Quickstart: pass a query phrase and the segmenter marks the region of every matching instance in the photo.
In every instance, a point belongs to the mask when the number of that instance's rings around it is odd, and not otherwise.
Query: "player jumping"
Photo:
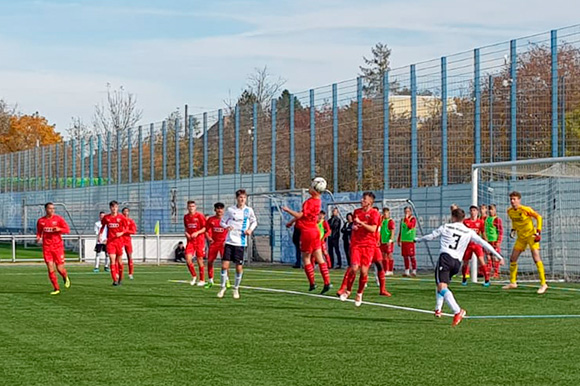
[[[435,278],[437,287],[436,292],[436,302],[435,317],[441,317],[443,302],[446,301],[448,305],[452,310],[454,315],[452,326],[457,326],[466,314],[466,311],[460,308],[448,286],[452,277],[458,273],[461,266],[461,262],[469,243],[474,242],[480,245],[491,253],[503,262],[503,258],[493,247],[480,237],[472,230],[466,227],[462,222],[465,216],[465,212],[461,209],[454,209],[452,212],[452,222],[441,226],[430,234],[416,239],[417,242],[428,241],[440,238],[440,255],[435,268]]]
[[[247,199],[247,192],[243,189],[236,190],[236,206],[229,207],[221,220],[220,225],[228,230],[222,259],[221,280],[221,288],[218,294],[218,298],[223,298],[227,289],[228,273],[230,262],[234,262],[236,266],[236,272],[233,293],[233,299],[240,299],[239,288],[243,274],[243,265],[244,253],[248,244],[248,240],[257,226],[257,220],[255,215],[253,209],[246,205]]]
[[[186,251],[185,253],[187,266],[192,277],[190,285],[196,285],[197,276],[193,261],[193,256],[195,255],[198,264],[200,275],[200,280],[197,284],[199,286],[205,286],[204,276],[205,277],[203,257],[205,256],[205,239],[203,235],[206,230],[206,217],[201,213],[197,212],[197,209],[195,201],[191,200],[187,202],[187,207],[188,213],[184,217],[185,235],[187,239]]]
[[[122,213],[125,217],[127,222],[127,230],[123,237],[124,239],[124,247],[128,261],[129,277],[130,280],[133,280],[134,266],[132,257],[133,251],[131,234],[132,235],[136,234],[137,230],[135,221],[130,217],[130,211],[128,207],[122,208]]]
[[[60,294],[60,290],[55,270],[60,274],[64,281],[65,288],[69,288],[71,283],[64,265],[65,263],[65,257],[64,244],[62,238],[62,234],[66,234],[70,232],[69,226],[63,218],[55,214],[54,204],[50,202],[45,204],[45,216],[38,219],[37,223],[36,242],[42,245],[43,257],[48,269],[48,275],[54,290],[49,294],[54,295]]]
[[[113,200],[109,204],[110,210],[110,214],[105,215],[101,221],[102,225],[99,235],[100,242],[103,242],[103,233],[106,226],[107,232],[106,248],[110,259],[110,270],[113,281],[113,286],[117,286],[121,284],[123,272],[122,255],[123,255],[124,241],[123,236],[127,230],[127,221],[124,215],[118,213],[118,202]]]
[[[529,246],[531,250],[532,257],[537,267],[541,285],[537,292],[539,294],[545,293],[548,288],[546,282],[544,265],[540,257],[540,246],[542,223],[542,217],[530,207],[521,205],[521,193],[514,191],[509,194],[511,207],[506,211],[512,223],[512,230],[509,237],[514,237],[517,233],[517,238],[510,257],[510,283],[503,287],[505,289],[512,289],[517,288],[517,270],[518,266],[517,262],[520,255]],[[535,228],[533,223],[532,218],[536,219],[537,226]]]
[[[209,217],[206,223],[206,237],[209,243],[208,256],[208,277],[209,279],[204,288],[211,288],[214,283],[214,263],[218,255],[223,259],[224,253],[225,243],[227,235],[227,229],[226,229],[220,225],[221,219],[223,218],[225,205],[220,202],[214,203],[215,216]]]

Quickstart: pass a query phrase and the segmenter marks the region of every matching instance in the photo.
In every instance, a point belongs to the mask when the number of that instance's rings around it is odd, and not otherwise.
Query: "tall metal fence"
[[[423,187],[463,183],[470,181],[470,166],[474,163],[580,154],[580,25],[577,25],[391,70],[375,77],[359,78],[302,92],[286,93],[266,105],[250,104],[189,116],[182,120],[158,122],[136,127],[128,131],[70,141],[20,152],[0,155],[0,192],[28,192],[154,182],[226,175],[270,174],[270,190],[293,189],[306,186],[313,175],[323,175],[329,182],[329,188],[335,192]]]

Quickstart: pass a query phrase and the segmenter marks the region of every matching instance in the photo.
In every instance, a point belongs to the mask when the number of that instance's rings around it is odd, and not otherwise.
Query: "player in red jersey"
[[[385,268],[386,272],[386,276],[392,276],[394,269],[394,258],[393,260],[394,246],[395,222],[390,216],[390,208],[383,208],[381,228],[380,232],[381,238],[381,246],[380,246],[383,258],[383,264]]]
[[[417,264],[415,248],[416,229],[417,223],[416,219],[412,214],[411,207],[408,206],[404,208],[405,217],[401,221],[397,242],[401,249],[401,253],[404,259],[405,271],[403,275],[405,277],[415,277],[417,272]],[[410,272],[410,267],[413,270]]]
[[[375,198],[374,192],[364,192],[361,201],[361,208],[356,209],[353,213],[353,228],[351,242],[351,268],[348,272],[347,283],[346,289],[339,289],[340,298],[343,302],[349,297],[357,272],[360,272],[359,284],[357,293],[355,299],[355,306],[359,307],[362,303],[362,297],[368,278],[368,271],[376,253],[378,240],[376,235],[377,229],[380,224],[380,217],[379,212],[372,208]]]
[[[301,212],[297,212],[287,207],[281,209],[295,218],[286,225],[291,227],[294,222],[300,231],[300,247],[302,254],[304,269],[310,285],[309,292],[316,289],[314,270],[314,261],[318,264],[324,282],[324,286],[321,294],[328,292],[330,288],[330,280],[329,269],[322,254],[321,239],[321,234],[318,225],[318,219],[321,209],[321,193],[310,187],[309,190],[311,197],[304,201]]]
[[[321,236],[321,248],[323,256],[326,262],[329,269],[333,268],[332,267],[330,256],[328,251],[327,242],[328,238],[331,236],[332,232],[329,224],[327,220],[325,219],[326,213],[324,210],[321,210],[318,219],[318,225]]]
[[[483,249],[478,243],[470,242],[465,252],[463,260],[462,273],[463,276],[462,281],[462,285],[467,285],[467,274],[469,270],[469,263],[472,257],[472,254],[475,254],[478,260],[480,268],[482,267],[485,280],[484,286],[489,288],[489,271],[485,262]],[[475,231],[478,236],[482,236],[485,232],[484,227],[484,221],[479,218],[479,211],[477,206],[472,205],[470,208],[470,218],[463,221],[465,226]]]
[[[113,286],[117,286],[120,285],[123,277],[123,268],[122,259],[125,240],[124,236],[128,229],[126,217],[117,212],[119,207],[118,202],[113,200],[109,204],[110,210],[110,214],[105,215],[101,221],[102,225],[101,229],[99,232],[99,238],[102,242],[102,237],[105,226],[107,229],[107,237],[106,246],[110,259],[110,270],[113,281]]]
[[[204,234],[206,230],[206,217],[201,213],[197,212],[196,202],[190,199],[187,203],[188,212],[184,217],[185,235],[187,239],[186,252],[186,259],[188,268],[192,277],[191,286],[196,284],[197,276],[193,262],[193,256],[195,255],[198,264],[200,276],[200,280],[197,284],[199,286],[205,286],[205,280],[204,263],[203,259],[205,255],[205,238]]]
[[[65,288],[69,288],[71,283],[64,265],[65,259],[64,244],[62,238],[62,234],[66,234],[70,232],[69,226],[63,218],[55,214],[54,204],[50,202],[45,204],[45,216],[38,219],[37,223],[36,242],[42,245],[43,257],[48,269],[48,275],[54,289],[50,294],[55,295],[61,294],[55,270],[61,275],[64,281]]]
[[[125,217],[127,221],[127,232],[123,235],[124,241],[124,246],[126,254],[128,261],[129,275],[129,279],[133,281],[134,265],[132,257],[133,252],[132,241],[131,235],[137,234],[137,229],[135,221],[130,217],[130,208],[126,207],[122,209],[122,213]]]
[[[385,296],[390,297],[391,295],[386,289],[386,277],[385,279],[387,265],[383,261],[383,257],[381,249],[381,224],[380,222],[375,233],[376,240],[376,244],[375,253],[373,257],[373,263],[375,264],[376,274],[376,280],[380,290],[379,293],[380,296]],[[375,206],[373,209],[379,214],[379,218],[382,220],[379,208]]]
[[[221,202],[214,203],[215,216],[208,217],[206,224],[206,237],[209,243],[208,256],[208,277],[209,279],[204,288],[211,288],[214,283],[214,263],[218,255],[223,259],[226,237],[227,239],[228,230],[220,225],[221,220],[223,217],[225,209],[225,205]]]

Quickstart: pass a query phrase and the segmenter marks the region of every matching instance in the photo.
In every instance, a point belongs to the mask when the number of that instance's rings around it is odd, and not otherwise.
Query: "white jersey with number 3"
[[[430,234],[416,239],[417,242],[434,240],[436,238],[440,237],[440,253],[445,253],[449,255],[453,258],[462,261],[465,251],[467,248],[470,241],[477,243],[483,247],[499,259],[503,259],[501,255],[488,243],[479,236],[472,230],[468,228],[461,222],[443,224],[442,226],[435,230]]]

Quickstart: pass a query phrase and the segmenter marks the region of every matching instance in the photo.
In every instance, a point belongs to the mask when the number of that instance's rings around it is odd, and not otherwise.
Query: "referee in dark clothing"
[[[340,240],[341,228],[342,222],[339,216],[339,212],[337,208],[333,208],[332,215],[328,222],[331,230],[331,234],[328,240],[328,248],[332,266],[336,269],[342,269],[342,258],[339,245]],[[335,262],[335,253],[336,255],[336,265]]]

